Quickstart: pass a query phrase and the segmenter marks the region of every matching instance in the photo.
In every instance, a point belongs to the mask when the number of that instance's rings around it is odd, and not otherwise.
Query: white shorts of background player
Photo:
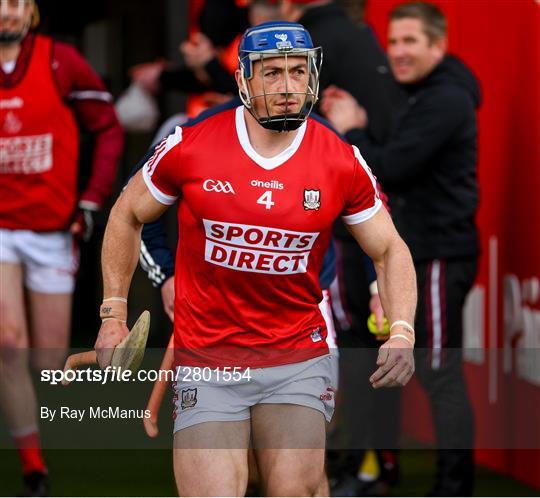
[[[69,232],[36,232],[25,230],[18,230],[0,229],[0,263],[10,263],[19,264],[23,267],[25,276],[25,286],[35,292],[55,294],[63,294],[73,292],[79,261],[78,250],[74,244],[72,236]]]

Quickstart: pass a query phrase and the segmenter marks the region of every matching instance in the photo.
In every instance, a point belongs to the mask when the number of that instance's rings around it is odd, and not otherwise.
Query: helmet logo
[[[276,38],[282,41],[276,43],[276,47],[280,50],[291,49],[293,48],[291,43],[288,39],[288,35],[284,33],[282,34],[275,34],[275,38]]]

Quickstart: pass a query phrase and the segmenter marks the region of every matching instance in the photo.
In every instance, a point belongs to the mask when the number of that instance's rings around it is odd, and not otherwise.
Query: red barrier
[[[477,284],[468,301],[465,316],[467,354],[466,375],[475,413],[477,432],[477,461],[540,488],[540,360],[540,232],[540,47],[540,1],[534,0],[434,0],[448,17],[450,52],[460,56],[473,70],[480,80],[483,93],[483,104],[479,112],[479,174],[481,201],[478,217],[483,252]],[[426,442],[433,437],[427,401],[419,395],[419,386],[413,383],[405,392],[403,426],[408,433]],[[384,45],[389,10],[401,2],[394,0],[370,0],[368,4],[367,19]]]

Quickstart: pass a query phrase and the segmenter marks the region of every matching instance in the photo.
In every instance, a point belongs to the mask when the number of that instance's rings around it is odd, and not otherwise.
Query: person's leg
[[[28,290],[28,298],[31,342],[32,346],[32,364],[36,370],[62,368],[69,345],[71,318],[72,295],[75,284],[75,275],[78,265],[78,250],[74,245],[72,235],[62,232],[40,233],[27,232],[21,243],[21,249],[24,253],[26,268],[25,284]]]
[[[23,270],[20,264],[1,262],[0,267],[0,369],[0,405],[20,456],[24,475],[34,472],[46,473],[46,468],[39,447],[39,435],[37,425],[37,402],[28,365],[28,352],[29,342],[27,325],[25,315],[25,301],[23,285]]]
[[[32,291],[28,291],[28,300],[30,315],[32,346],[32,366],[39,371],[43,369],[62,369],[69,345],[72,293],[54,294]]]
[[[252,407],[252,424],[253,442],[265,495],[270,496],[314,496],[321,491],[324,475],[325,421],[323,413],[315,409],[304,406],[288,404],[259,404]]]
[[[437,477],[434,494],[448,494],[458,496],[470,496],[473,491],[474,469],[473,456],[474,434],[474,422],[472,408],[468,395],[462,367],[462,312],[465,299],[474,281],[476,270],[476,259],[445,262],[437,260],[417,266],[419,304],[416,323],[417,341],[417,351],[416,374],[430,399],[437,438]]]
[[[174,403],[174,470],[179,496],[241,496],[245,493],[248,481],[248,449],[250,445],[250,407],[253,403],[252,398],[258,391],[257,375],[254,371],[252,380],[244,378],[235,382],[228,382],[213,371],[210,377],[195,375],[193,367],[177,366],[176,375]]]
[[[10,288],[1,294],[7,299],[15,293],[23,308],[17,312],[30,317],[30,327],[25,326],[25,341],[21,361],[11,365],[12,377],[5,380],[1,388],[7,395],[2,405],[10,405],[7,409],[15,418],[13,435],[21,456],[26,488],[24,492],[36,494],[45,493],[47,488],[46,468],[41,454],[39,433],[37,423],[37,403],[28,363],[28,345],[32,346],[32,360],[37,360],[38,367],[43,366],[57,368],[62,366],[62,361],[68,340],[71,299],[70,295],[74,286],[74,275],[78,261],[71,234],[63,232],[39,233],[21,230],[22,231],[3,231],[1,249],[3,259],[8,255],[16,255],[21,264],[18,276],[14,279],[2,273],[2,281]],[[24,284],[28,291],[28,313],[24,312],[23,272]],[[39,354],[45,348],[54,348],[45,350],[53,354]],[[13,283],[16,279],[19,286],[14,292]],[[9,325],[6,329],[11,330],[14,325]],[[8,337],[13,336],[13,332],[9,332]]]
[[[30,375],[27,366],[29,340],[24,308],[25,300],[22,282],[22,267],[18,264],[0,263],[0,355],[2,375],[0,377],[0,401],[9,426],[14,432],[35,425],[35,410],[28,409],[36,406]]]
[[[174,438],[174,449],[173,453],[175,478],[179,496],[244,496],[248,480],[248,452],[250,433],[250,425],[249,420],[230,422],[207,422],[191,426],[176,432]]]
[[[323,472],[323,476],[313,496],[316,497],[329,497],[330,495],[330,487],[328,478],[326,472]]]

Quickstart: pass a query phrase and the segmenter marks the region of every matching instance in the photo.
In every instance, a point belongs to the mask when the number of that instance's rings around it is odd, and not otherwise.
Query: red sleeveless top
[[[79,139],[78,128],[71,110],[61,98],[52,73],[51,62],[53,41],[48,38],[36,36],[29,65],[23,78],[14,86],[0,88],[0,228],[46,231],[63,230],[68,228],[76,205]]]

